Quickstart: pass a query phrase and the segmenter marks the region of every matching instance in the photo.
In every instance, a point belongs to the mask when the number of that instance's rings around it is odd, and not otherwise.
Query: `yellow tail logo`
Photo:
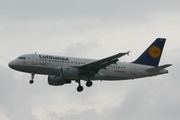
[[[157,46],[151,46],[149,50],[149,54],[152,58],[156,58],[160,57],[161,53],[161,51],[159,47]]]

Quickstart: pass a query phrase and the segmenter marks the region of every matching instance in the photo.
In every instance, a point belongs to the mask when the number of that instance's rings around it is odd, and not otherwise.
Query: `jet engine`
[[[76,79],[78,77],[79,73],[79,72],[78,68],[68,67],[62,67],[60,72],[60,76],[63,78],[70,79]]]
[[[71,83],[71,80],[66,79],[61,77],[50,75],[48,77],[48,84],[51,85],[55,86],[67,84]]]

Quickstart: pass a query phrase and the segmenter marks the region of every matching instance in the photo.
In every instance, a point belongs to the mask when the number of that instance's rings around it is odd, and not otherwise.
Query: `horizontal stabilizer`
[[[172,64],[167,64],[165,65],[164,65],[152,68],[146,70],[146,71],[151,72],[155,72],[160,71],[170,66],[172,66]]]

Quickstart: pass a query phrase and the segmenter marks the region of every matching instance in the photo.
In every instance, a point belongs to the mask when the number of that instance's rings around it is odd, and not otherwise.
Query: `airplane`
[[[27,54],[19,56],[8,64],[10,68],[22,72],[31,73],[31,79],[28,83],[33,84],[34,82],[34,78],[35,74],[39,74],[48,75],[48,85],[59,86],[66,84],[70,84],[73,80],[78,83],[77,91],[79,92],[83,91],[83,87],[81,84],[81,80],[86,81],[86,86],[90,88],[93,84],[92,80],[93,81],[99,80],[110,81],[127,80],[131,79],[133,80],[139,78],[155,76],[168,73],[167,67],[171,66],[173,64],[167,64],[159,66],[159,62],[161,57],[166,39],[164,38],[157,38],[135,61],[129,63],[123,62],[118,62],[120,57],[125,55],[129,55],[130,51],[113,55],[99,60],[83,58],[68,57],[64,56],[60,56],[41,54]]]

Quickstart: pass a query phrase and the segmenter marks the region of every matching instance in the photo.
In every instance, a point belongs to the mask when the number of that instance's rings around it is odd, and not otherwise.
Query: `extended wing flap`
[[[167,64],[165,65],[164,65],[152,68],[146,70],[146,71],[151,72],[155,72],[160,71],[168,67],[172,66],[172,64]]]

